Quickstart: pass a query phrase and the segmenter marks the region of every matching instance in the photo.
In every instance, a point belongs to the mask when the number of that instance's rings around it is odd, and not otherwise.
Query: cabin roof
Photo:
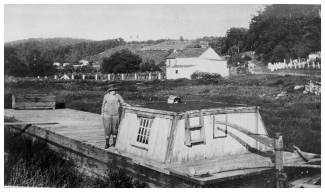
[[[247,105],[239,104],[233,104],[221,102],[205,101],[183,101],[182,103],[172,104],[168,104],[168,103],[164,101],[165,102],[156,102],[141,104],[140,107],[152,109],[168,111],[175,112],[184,112],[194,110],[217,108],[237,107],[248,107]]]

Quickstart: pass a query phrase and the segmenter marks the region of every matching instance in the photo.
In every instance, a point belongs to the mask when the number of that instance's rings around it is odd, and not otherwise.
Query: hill
[[[103,59],[109,57],[114,53],[118,51],[120,51],[124,49],[127,49],[141,57],[143,61],[150,60],[154,60],[156,65],[157,65],[165,61],[165,58],[169,55],[169,51],[167,50],[158,50],[160,49],[152,50],[146,50],[146,48],[151,46],[152,45],[144,44],[127,44],[119,46],[109,49],[108,49],[98,54],[86,57],[84,59],[91,61],[98,65],[101,65]]]
[[[110,48],[121,45],[125,44],[125,42],[122,38],[116,39],[111,39],[100,41],[95,41],[83,39],[61,38],[51,38],[47,39],[28,39],[5,43],[5,49],[14,49],[19,60],[28,65],[28,57],[34,57],[36,53],[36,55],[41,55],[42,58],[50,62],[76,62],[82,58],[90,55],[94,55],[102,52]],[[7,57],[7,55],[4,56]]]
[[[101,65],[103,58],[108,57],[109,57],[114,53],[123,49],[127,49],[134,53],[138,55],[145,61],[153,60],[157,66],[165,62],[166,57],[170,54],[170,50],[176,49],[178,50],[183,49],[187,47],[191,47],[196,45],[197,42],[194,40],[165,40],[161,42],[149,42],[149,41],[141,43],[136,43],[134,42],[108,49],[96,55],[92,55],[84,58],[85,59],[91,61],[97,65]]]
[[[30,38],[28,39],[19,40],[15,41],[12,41],[5,43],[5,46],[21,47],[28,46],[49,50],[64,46],[74,45],[75,44],[89,42],[94,41],[92,40],[85,39],[65,38]]]
[[[192,45],[193,45],[194,41],[190,40],[182,40],[184,41],[178,40],[167,40],[160,43],[148,46],[146,46],[141,49],[142,51],[153,50],[163,50],[167,51],[171,49],[175,49],[180,50]]]

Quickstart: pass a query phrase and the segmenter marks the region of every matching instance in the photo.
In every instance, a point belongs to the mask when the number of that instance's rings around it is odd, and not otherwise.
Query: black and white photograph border
[[[155,188],[170,188],[167,190],[188,190],[186,188],[203,188],[229,190],[290,190],[286,188],[313,188],[317,191],[321,191],[321,154],[325,147],[321,145],[322,136],[321,124],[321,45],[325,44],[321,37],[323,1],[217,1],[126,1],[80,0],[38,1],[4,0],[3,5],[2,33],[1,38],[4,45],[1,54],[3,65],[1,72],[3,106],[1,110],[4,118],[0,146],[2,155],[0,176],[3,180],[1,187],[3,191],[22,190],[105,190]]]

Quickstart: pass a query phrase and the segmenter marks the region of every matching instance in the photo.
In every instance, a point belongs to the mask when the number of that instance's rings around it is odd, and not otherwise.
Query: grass
[[[67,187],[71,188],[78,187],[145,187],[145,185],[134,179],[128,176],[119,170],[107,170],[107,176],[103,178],[91,178],[83,175],[74,168],[73,162],[62,159],[61,155],[49,149],[45,143],[39,140],[32,140],[17,133],[11,132],[5,129],[5,146],[4,151],[8,153],[8,159],[5,163],[4,176],[4,184],[7,186],[17,186],[40,187]]]
[[[271,75],[244,75],[242,76],[231,77],[228,79],[219,79],[214,81],[196,80],[188,80],[184,79],[163,81],[141,82],[106,82],[84,81],[29,81],[9,82],[5,83],[5,94],[41,92],[51,93],[57,96],[57,102],[64,102],[66,107],[100,114],[102,98],[109,84],[115,84],[120,90],[119,92],[128,103],[135,104],[157,101],[166,101],[169,95],[178,95],[184,100],[208,100],[232,103],[239,103],[257,106],[260,106],[260,112],[268,132],[271,136],[280,131],[284,138],[284,144],[289,150],[294,144],[304,151],[315,153],[321,153],[321,97],[310,94],[303,94],[301,90],[297,91],[292,88],[296,85],[302,85],[312,80],[320,81],[320,78],[314,77],[281,76]],[[286,91],[287,96],[278,98],[275,97],[282,91]],[[4,106],[9,106],[10,101],[10,97],[5,95],[6,101]]]

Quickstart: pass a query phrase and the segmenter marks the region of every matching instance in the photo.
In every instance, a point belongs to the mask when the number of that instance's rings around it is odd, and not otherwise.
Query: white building
[[[183,50],[179,51],[174,50],[174,52],[170,54],[167,58],[166,63],[166,75],[167,79],[189,78],[194,72],[198,71],[202,72],[217,73],[223,76],[229,76],[229,70],[227,66],[227,61],[216,53],[213,49],[209,47],[210,48],[187,48]]]
[[[60,67],[61,65],[62,64],[58,62],[54,62],[53,65],[53,66]]]
[[[63,65],[61,66],[65,67],[72,64],[68,63],[63,63]]]
[[[89,65],[89,61],[85,60],[79,60],[79,65],[84,66],[85,66]]]

